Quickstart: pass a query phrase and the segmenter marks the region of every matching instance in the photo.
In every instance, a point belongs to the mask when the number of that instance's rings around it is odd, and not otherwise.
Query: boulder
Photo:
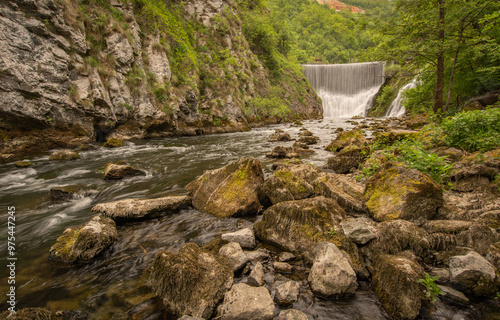
[[[117,231],[115,222],[111,219],[99,216],[95,216],[88,222],[84,225],[79,227],[73,227],[66,229],[56,242],[50,249],[49,254],[49,260],[68,265],[74,264],[89,263],[98,255],[113,244],[117,238]]]
[[[93,207],[90,211],[101,213],[110,218],[114,219],[115,221],[124,220],[133,220],[138,219],[153,218],[178,212],[182,209],[189,207],[191,204],[191,199],[187,196],[170,196],[172,197],[167,197],[152,199],[127,199],[98,204]]]
[[[277,286],[275,294],[274,299],[280,306],[290,306],[298,300],[299,294],[299,290],[300,286],[298,282],[292,281],[288,281]]]
[[[299,137],[312,136],[313,136],[313,133],[310,131],[304,128],[306,130],[300,130]]]
[[[129,177],[138,176],[144,176],[147,174],[144,170],[136,168],[130,165],[122,163],[117,164],[113,163],[108,163],[104,170],[104,180],[118,180]]]
[[[298,140],[297,138],[297,142],[306,144],[308,145],[317,144],[319,140],[319,137],[313,136],[301,136]]]
[[[500,242],[495,242],[497,243],[491,244],[486,256],[487,260],[498,270],[500,270]]]
[[[329,158],[327,162],[327,168],[333,170],[339,174],[345,174],[354,171],[359,168],[360,164],[364,163],[368,155],[369,149],[365,147],[361,148],[357,147],[350,148],[345,148],[341,150],[338,154],[333,157]]]
[[[178,317],[185,314],[206,319],[210,317],[226,292],[231,288],[233,281],[233,270],[226,258],[213,254],[203,250],[193,243],[187,243],[181,247],[177,253],[162,251],[156,255],[150,277],[151,286],[161,299],[166,310]]]
[[[286,170],[290,172],[295,176],[303,180],[312,185],[312,184],[319,176],[323,175],[323,173],[321,169],[313,166],[309,164],[291,164],[286,166]],[[281,168],[277,168],[276,170],[277,170]]]
[[[260,250],[256,250],[254,251],[249,251],[245,252],[249,261],[253,262],[257,261],[261,261],[269,259],[270,255],[268,255],[270,254]]]
[[[424,271],[420,265],[412,259],[404,256],[392,255],[379,255],[375,260],[375,265],[373,273],[373,285],[378,298],[382,306],[390,316],[399,319],[403,319],[414,320],[418,315],[424,298],[424,294],[418,280],[423,277]]]
[[[49,156],[49,160],[75,160],[80,159],[80,157],[79,153],[75,151],[65,150],[62,150],[54,152]]]
[[[364,132],[361,130],[353,130],[349,131],[340,131],[335,139],[331,141],[331,143],[326,146],[325,150],[333,152],[340,151],[345,148],[349,146],[364,147],[368,143],[364,136]]]
[[[314,294],[323,297],[339,297],[354,294],[357,288],[357,279],[355,271],[352,268],[350,263],[338,248],[333,243],[322,242],[317,244],[315,251],[315,256],[311,270],[308,279],[311,288]]]
[[[302,160],[297,158],[294,158],[290,159],[278,159],[273,162],[272,166],[272,170],[276,170],[282,168],[286,168],[301,164],[303,164]]]
[[[284,168],[276,170],[272,176],[265,181],[264,188],[265,192],[273,204],[285,201],[298,200],[310,197],[314,192],[313,187],[308,183],[288,170]]]
[[[393,254],[397,254],[405,250],[409,250],[424,258],[431,248],[428,238],[428,233],[411,222],[403,220],[393,220],[384,222],[377,224],[378,232],[378,238],[369,243],[370,251],[375,252],[379,252]]]
[[[281,262],[285,262],[289,261],[297,259],[296,258],[296,257],[293,253],[287,252],[281,252],[278,257],[278,260]]]
[[[19,161],[15,163],[15,166],[18,168],[24,168],[29,167],[33,165],[33,163],[29,161]]]
[[[220,247],[219,254],[228,258],[233,268],[233,271],[236,272],[240,270],[245,266],[248,261],[248,258],[244,252],[239,244],[240,243],[232,242]]]
[[[273,266],[276,272],[288,274],[291,274],[293,271],[293,266],[287,263],[283,262],[275,262],[274,261]]]
[[[347,238],[357,244],[363,245],[372,240],[377,238],[377,234],[378,232],[374,222],[367,218],[362,217],[360,218],[350,218],[343,220],[340,224]]]
[[[221,310],[221,320],[246,320],[250,319],[269,320],[273,319],[275,310],[275,306],[268,290],[264,287],[251,287],[244,283],[240,283],[233,286],[230,291],[225,294]]]
[[[477,295],[484,296],[492,294],[498,290],[498,286],[496,281],[496,271],[493,265],[486,260],[486,259],[476,252],[471,251],[467,254],[462,256],[455,256],[450,258],[449,267],[451,275],[451,281],[461,287],[471,291]]]
[[[74,199],[75,194],[77,193],[79,189],[74,187],[77,187],[75,186],[67,186],[63,187],[59,187],[51,188],[50,193],[52,202],[59,202],[66,201]]]
[[[261,192],[264,181],[264,176],[260,161],[248,156],[219,169],[206,171],[202,176],[187,185],[187,189],[193,200],[193,205],[196,209],[210,213],[220,218],[232,216],[237,216],[255,214],[261,209],[261,201],[262,196]]]
[[[464,305],[468,305],[470,304],[470,300],[465,296],[465,294],[448,286],[442,285],[436,285],[444,292],[444,296],[442,298],[443,300],[447,300],[453,303],[456,303]]]
[[[251,286],[262,286],[265,284],[264,271],[261,263],[257,261],[257,263],[252,270],[247,280],[247,284]]]
[[[287,158],[288,159],[298,158],[301,156],[292,149],[294,148],[286,148],[282,146],[276,146],[271,152],[266,154],[266,157],[271,158],[283,159]]]
[[[308,317],[302,311],[293,309],[288,309],[280,312],[280,313],[276,319],[277,320],[308,320]]]
[[[239,243],[242,248],[252,249],[256,246],[256,242],[254,232],[253,230],[250,226],[249,228],[245,228],[232,233],[229,233],[221,235],[221,239],[230,242],[235,242]]]
[[[376,220],[381,221],[398,219],[413,220],[422,218],[430,220],[436,214],[438,209],[443,206],[443,192],[441,186],[435,182],[427,175],[415,169],[410,169],[400,166],[396,166],[373,175],[368,181],[364,193],[364,202],[371,216]]]
[[[313,182],[315,194],[336,200],[338,204],[348,212],[356,212],[361,213],[366,211],[363,202],[363,187],[346,177],[338,174],[330,173],[322,175]]]
[[[470,221],[458,220],[431,220],[426,222],[420,227],[430,233],[440,233],[453,234],[457,234],[468,229],[474,225],[474,222]]]
[[[491,163],[487,163],[471,164],[466,164],[460,163],[454,165],[454,169],[450,174],[449,178],[453,183],[453,190],[464,192],[471,192],[480,188],[488,185],[495,177],[499,173],[499,169],[489,165]]]
[[[475,223],[465,230],[459,233],[456,237],[457,245],[471,248],[475,251],[484,256],[489,252],[490,246],[498,241],[500,241],[500,237],[496,230],[486,225]]]
[[[272,206],[265,211],[261,220],[254,225],[254,229],[257,237],[261,240],[295,253],[304,254],[308,259],[312,259],[315,244],[320,241],[342,241],[338,238],[343,235],[339,223],[345,216],[345,212],[334,200],[323,197],[317,197],[301,200],[282,202]]]
[[[269,136],[268,141],[272,142],[283,141],[288,141],[292,140],[291,136],[288,133],[284,132],[276,132],[274,133],[273,133]]]
[[[104,147],[111,148],[122,147],[124,144],[123,140],[115,138],[109,138],[104,145]]]

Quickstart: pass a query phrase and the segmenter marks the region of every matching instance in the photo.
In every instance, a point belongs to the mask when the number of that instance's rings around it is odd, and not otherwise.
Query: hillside
[[[365,10],[364,9],[349,5],[340,1],[336,0],[316,0],[321,4],[327,4],[331,9],[335,9],[336,11],[347,10],[351,11],[353,13],[360,13],[364,14]]]

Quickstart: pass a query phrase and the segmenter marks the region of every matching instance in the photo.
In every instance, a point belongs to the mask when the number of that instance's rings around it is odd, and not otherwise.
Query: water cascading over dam
[[[384,82],[384,74],[385,62],[368,62],[366,63],[361,63],[321,65],[303,65],[304,69],[304,74],[316,92],[323,100],[324,118],[361,116],[365,116],[367,111],[372,104],[375,96]]]

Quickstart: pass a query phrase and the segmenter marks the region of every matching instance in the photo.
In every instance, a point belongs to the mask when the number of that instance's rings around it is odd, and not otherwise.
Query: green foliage
[[[77,87],[76,83],[72,83],[68,88],[68,94],[70,98],[74,101],[77,101],[79,98],[78,85]]]
[[[430,303],[434,303],[439,299],[439,295],[445,295],[445,293],[436,285],[435,281],[439,279],[440,278],[439,276],[433,277],[431,278],[429,274],[425,272],[425,278],[417,280],[424,286],[424,293],[426,298],[432,302]]]
[[[441,125],[442,132],[445,143],[450,146],[464,149],[471,152],[478,151],[486,151],[495,149],[500,146],[500,107],[481,110],[465,112],[460,113],[453,117],[445,119]]]
[[[290,112],[287,102],[282,99],[283,91],[284,90],[276,86],[271,88],[269,95],[265,97],[255,97],[246,102],[246,106],[242,110],[245,116],[249,117],[253,115],[258,117],[261,116],[266,117],[270,117],[277,116],[281,118],[287,116]]]

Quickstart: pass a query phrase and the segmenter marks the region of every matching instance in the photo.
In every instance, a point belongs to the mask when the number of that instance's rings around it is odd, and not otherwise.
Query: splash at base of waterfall
[[[401,117],[405,115],[406,110],[404,106],[403,96],[403,92],[409,89],[415,88],[417,85],[417,81],[418,80],[414,79],[412,81],[406,84],[402,87],[400,89],[398,92],[397,97],[394,99],[386,113],[385,117]]]
[[[324,106],[335,106],[335,108],[324,108],[324,118],[340,118],[358,116],[366,116],[366,111],[370,108],[373,103],[374,98],[380,87],[374,87],[352,95],[336,94],[323,90],[319,90],[317,93],[322,100]]]

